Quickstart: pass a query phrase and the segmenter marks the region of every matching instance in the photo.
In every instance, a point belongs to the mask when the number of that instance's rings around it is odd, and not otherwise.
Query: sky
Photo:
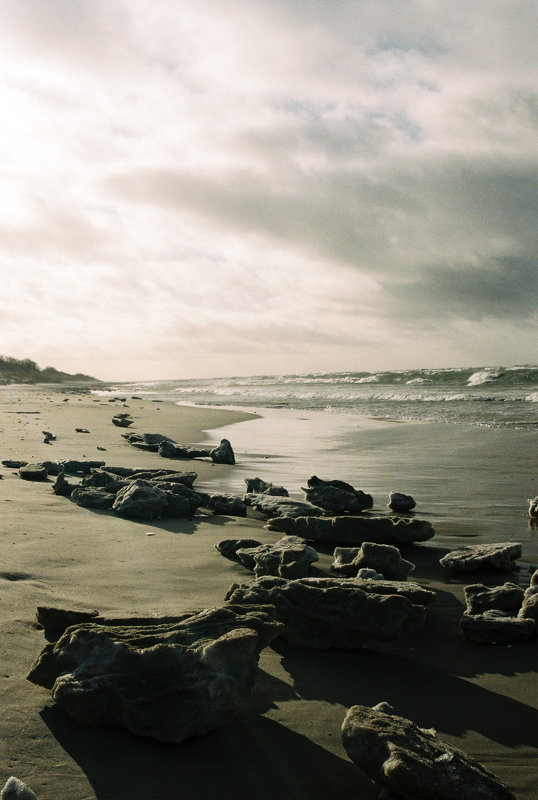
[[[0,7],[0,353],[111,381],[263,374],[536,363],[537,14],[534,0],[157,0],[2,0]]]

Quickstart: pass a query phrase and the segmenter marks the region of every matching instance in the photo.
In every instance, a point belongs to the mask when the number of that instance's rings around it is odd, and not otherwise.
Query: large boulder
[[[155,625],[149,617],[146,624],[132,627],[87,623],[68,628],[55,644],[47,644],[27,675],[30,681],[51,690],[54,700],[79,723],[90,726],[108,725],[124,727],[132,733],[165,741],[180,742],[189,737],[201,735],[230,721],[251,692],[256,675],[259,652],[282,630],[269,609],[246,610],[228,606],[204,611],[179,622]]]
[[[384,595],[364,592],[353,580],[310,577],[292,580],[274,577],[262,577],[249,584],[232,586],[225,597],[227,601],[255,607],[271,604],[276,607],[280,618],[285,625],[282,635],[291,646],[325,650],[333,648],[349,650],[356,650],[372,639],[388,640],[413,630],[425,622],[425,607],[412,604],[406,597],[394,594]]]
[[[393,511],[401,513],[405,513],[410,511],[416,506],[416,502],[412,496],[393,491],[389,493],[389,498],[388,507]]]
[[[508,572],[518,570],[516,559],[520,558],[522,553],[522,545],[518,543],[496,543],[492,544],[475,545],[449,552],[438,562],[445,568],[460,572],[471,572],[483,569],[491,569]]]
[[[334,553],[334,561],[332,565],[333,571],[346,576],[355,576],[361,568],[373,568],[384,577],[390,580],[405,580],[415,567],[412,563],[402,558],[398,548],[390,545],[368,542],[363,542],[360,548],[335,548]]]
[[[275,486],[271,483],[264,480],[258,477],[252,478],[245,478],[246,489],[248,494],[266,494],[274,496],[281,496],[288,497],[289,495],[288,490],[280,486]]]
[[[219,445],[209,451],[209,456],[214,463],[234,465],[235,463],[235,457],[233,449],[228,439],[222,439]]]
[[[402,798],[409,800],[497,800],[515,800],[515,796],[499,779],[468,755],[438,739],[433,730],[421,729],[410,720],[396,715],[387,703],[381,703],[371,708],[358,704],[348,710],[342,728],[342,741],[349,758],[375,782]]]
[[[291,535],[297,535],[310,540],[338,544],[361,545],[364,541],[400,545],[412,542],[429,540],[435,535],[431,523],[422,520],[375,516],[344,516],[333,517],[299,516],[294,518],[286,517],[269,518],[267,525],[268,529],[282,532]]]
[[[7,781],[0,793],[0,800],[37,800],[37,798],[33,791],[24,783],[12,775]]]
[[[307,482],[308,488],[303,489],[307,501],[336,515],[345,514],[356,514],[373,507],[373,499],[371,495],[354,488],[349,484],[339,480],[327,481],[322,480],[313,475]]]

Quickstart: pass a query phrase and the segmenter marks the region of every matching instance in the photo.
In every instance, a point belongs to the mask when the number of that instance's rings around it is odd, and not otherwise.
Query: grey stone
[[[127,428],[133,424],[133,420],[128,417],[130,416],[126,416],[122,415],[117,415],[112,418],[112,423],[119,427]]]
[[[80,611],[43,606],[38,606],[36,617],[38,624],[43,627],[46,631],[52,633],[57,632],[62,633],[70,626],[91,621],[96,618],[99,614],[98,610],[88,611]]]
[[[70,496],[72,492],[75,487],[67,481],[64,473],[59,473],[53,485],[53,491],[56,495],[63,496]]]
[[[33,791],[24,783],[12,775],[7,781],[0,793],[0,800],[37,800],[37,798]]]
[[[525,590],[513,583],[506,582],[502,586],[488,587],[482,584],[474,584],[464,587],[464,591],[466,603],[466,611],[470,614],[479,614],[487,610],[491,610],[510,611],[517,612],[520,608],[522,604]]]
[[[208,500],[202,505],[219,515],[226,515],[242,517],[246,517],[246,505],[242,499],[234,495],[222,494],[208,496]]]
[[[262,543],[254,539],[246,538],[242,538],[238,539],[228,539],[220,541],[215,547],[222,555],[230,559],[240,562],[240,561],[236,554],[238,549],[243,548],[247,548],[258,547]]]
[[[347,516],[327,517],[299,516],[293,519],[287,517],[269,518],[267,528],[292,535],[298,535],[310,540],[346,545],[359,545],[366,541],[389,544],[399,545],[417,541],[425,541],[434,537],[434,530],[430,522],[413,519],[401,519],[396,517],[364,516]]]
[[[19,468],[19,475],[21,479],[28,481],[40,482],[48,479],[48,470],[41,464],[28,464]]]
[[[273,496],[266,494],[247,494],[242,498],[246,504],[265,516],[273,518],[305,516],[320,516],[323,512],[321,508],[302,501],[287,497],[277,496]],[[278,528],[272,528],[275,530],[281,530]],[[281,531],[286,533],[289,531]]]
[[[262,577],[249,584],[231,586],[225,600],[247,606],[274,605],[285,626],[281,636],[292,646],[324,650],[334,648],[349,650],[356,650],[372,639],[388,640],[413,630],[424,622],[426,612],[423,606],[414,605],[406,598],[397,594],[385,595],[364,592],[353,579],[307,578],[291,580],[275,577]]]
[[[209,455],[213,463],[235,465],[235,457],[233,449],[230,443],[227,439],[222,439],[219,445],[209,451]]]
[[[153,486],[147,482],[142,480],[135,480],[127,486],[120,490],[116,496],[113,503],[113,508],[120,516],[149,519],[156,518],[161,518],[166,515],[168,508],[168,498],[166,492]]]
[[[412,496],[397,492],[390,492],[388,507],[395,512],[401,512],[403,513],[411,511],[416,505],[416,503]]]
[[[20,460],[5,459],[1,461],[2,465],[8,468],[18,469],[21,467],[26,466],[28,462]]]
[[[377,594],[397,594],[405,597],[414,604],[421,605],[427,605],[435,600],[436,594],[435,592],[416,583],[407,581],[384,580],[383,576],[373,577],[359,575],[354,579],[354,583],[365,592]],[[372,572],[365,569],[360,572]]]
[[[85,487],[98,487],[103,488],[112,493],[117,493],[120,489],[125,487],[131,482],[129,478],[121,478],[117,475],[104,468],[92,469],[91,474],[82,478],[80,486]]]
[[[266,494],[274,496],[281,496],[288,497],[289,493],[288,490],[280,486],[275,486],[271,483],[265,481],[258,477],[253,478],[245,478],[245,481],[247,493],[260,494]]]
[[[277,636],[282,627],[271,609],[244,609],[229,605],[215,609],[207,609],[180,622],[156,625],[149,617],[145,624],[131,627],[87,623],[68,628],[56,643],[47,645],[32,666],[28,676],[30,681],[51,690],[54,700],[81,724],[92,726],[109,725],[124,727],[136,735],[149,736],[162,741],[180,742],[189,737],[201,735],[230,721],[250,694],[255,678],[260,650]]]
[[[480,614],[470,614],[465,611],[460,620],[460,628],[466,640],[476,643],[509,644],[526,641],[532,637],[535,629],[535,623],[534,619],[508,615],[499,610],[487,610]]]
[[[410,800],[497,800],[515,800],[513,793],[494,775],[468,755],[437,738],[434,731],[421,729],[411,721],[393,713],[388,703],[372,707],[357,705],[348,710],[342,728],[342,741],[349,758],[376,783]]]
[[[368,542],[363,542],[360,548],[336,548],[333,555],[335,559],[331,567],[335,572],[348,576],[355,576],[360,568],[373,568],[384,577],[391,580],[405,580],[415,567],[412,563],[402,558],[398,549],[391,545]]]
[[[518,614],[519,618],[535,620],[535,634],[538,634],[538,586],[532,585],[525,590],[523,602]]]
[[[528,512],[531,519],[538,519],[538,496],[532,499],[528,499],[529,504],[529,508]]]
[[[71,498],[80,506],[91,509],[100,510],[108,510],[112,508],[115,501],[115,495],[103,488],[97,487],[79,487],[74,488],[71,493]]]
[[[308,488],[303,489],[307,501],[322,508],[326,511],[336,514],[356,514],[373,507],[373,497],[361,490],[354,489],[351,485],[341,481],[324,481],[313,475],[308,481]]]
[[[514,561],[522,556],[522,545],[518,543],[496,543],[492,544],[476,545],[450,552],[440,559],[440,564],[446,568],[462,572],[471,572],[483,569],[493,569],[503,571],[514,571],[518,569]]]
[[[150,445],[160,445],[163,441],[169,442],[175,444],[174,440],[167,436],[159,433],[143,433],[142,438],[143,442]]]
[[[236,556],[245,567],[254,571],[256,577],[268,575],[291,579],[305,577],[309,574],[311,564],[318,561],[319,557],[316,551],[307,545],[305,540],[298,537],[286,536],[272,544],[259,544],[253,547],[244,547],[236,549]]]

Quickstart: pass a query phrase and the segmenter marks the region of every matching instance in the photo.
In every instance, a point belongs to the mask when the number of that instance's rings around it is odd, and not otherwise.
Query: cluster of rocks
[[[171,459],[181,459],[210,458],[214,463],[235,465],[235,455],[229,440],[223,438],[215,448],[202,448],[179,444],[168,436],[157,433],[131,433],[122,435],[130,445],[140,450],[158,453],[161,457]]]
[[[527,641],[538,634],[538,570],[532,575],[529,586],[525,589],[511,582],[506,582],[502,585],[491,587],[480,584],[473,584],[465,587],[466,609],[460,621],[460,628],[466,640],[475,643],[510,644]]]

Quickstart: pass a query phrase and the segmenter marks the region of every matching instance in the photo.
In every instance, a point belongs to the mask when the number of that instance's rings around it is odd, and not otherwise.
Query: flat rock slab
[[[252,546],[242,546],[235,548],[234,557],[248,569],[252,570],[257,577],[266,576],[278,576],[289,579],[304,577],[308,575],[311,564],[320,560],[317,552],[307,544],[305,540],[298,537],[286,536],[272,544],[264,544],[258,543]],[[228,545],[228,552],[232,549]],[[216,548],[220,550],[220,544]]]
[[[424,622],[426,613],[424,607],[411,603],[406,597],[395,594],[386,595],[365,592],[353,579],[309,578],[290,580],[273,577],[262,577],[249,584],[231,586],[226,597],[227,601],[247,606],[257,606],[274,605],[285,627],[281,634],[291,646],[325,650],[333,648],[348,650],[358,649],[372,639],[389,640],[415,629]]]
[[[489,610],[479,614],[470,614],[465,611],[460,620],[460,628],[465,639],[473,643],[486,644],[496,644],[505,645],[528,641],[534,635],[536,623],[534,619],[517,616],[510,616],[498,610]]]
[[[243,498],[245,503],[252,508],[268,517],[277,518],[288,518],[312,516],[320,516],[324,513],[321,508],[309,503],[282,496],[276,496],[265,494],[246,494]],[[280,528],[275,527],[274,530],[280,530]],[[288,532],[292,534],[296,532],[292,531]],[[285,533],[289,531],[281,530]]]
[[[522,553],[522,545],[518,543],[497,543],[493,544],[476,545],[449,552],[438,562],[445,568],[461,572],[471,572],[483,569],[492,569],[509,572],[518,570],[516,559],[520,558]]]
[[[464,587],[464,592],[466,603],[466,611],[470,614],[479,614],[487,610],[495,610],[517,612],[521,607],[524,597],[524,590],[514,583],[506,582],[502,586],[490,587],[480,584],[474,584]]]
[[[48,470],[41,464],[28,464],[19,468],[19,477],[24,480],[37,482],[46,481],[48,477]]]
[[[269,519],[267,525],[268,529],[302,537],[306,539],[337,544],[360,546],[365,541],[388,544],[400,545],[418,541],[427,541],[434,536],[434,528],[428,521],[403,519],[395,517],[369,516],[358,516],[316,517],[311,516],[281,517]]]
[[[353,706],[347,713],[342,728],[342,739],[345,750],[352,761],[369,775],[372,780],[407,800],[516,800],[512,792],[494,775],[468,755],[436,738],[435,732],[422,729],[406,718],[395,715],[388,704],[383,703],[371,708],[360,705]]]
[[[398,548],[392,545],[367,542],[363,542],[359,548],[336,548],[333,555],[334,561],[330,568],[337,573],[347,576],[356,576],[360,568],[373,568],[385,578],[391,580],[406,580],[408,575],[415,569],[414,564],[402,558]]]
[[[418,605],[427,605],[434,601],[436,597],[436,592],[413,582],[407,581],[398,581],[364,577],[358,575],[353,580],[356,585],[361,589],[366,592],[374,594],[396,594],[404,596],[412,603]]]
[[[176,623],[159,624],[148,618],[146,624],[133,626],[99,624],[91,622],[69,627],[56,643],[46,645],[27,676],[32,682],[50,689],[56,702],[81,724],[92,726],[107,725],[124,727],[135,734],[166,741],[180,742],[189,737],[201,735],[231,720],[250,693],[254,682],[260,651],[281,632],[282,624],[275,619],[274,609],[245,609],[228,604],[224,607],[206,610]]]

